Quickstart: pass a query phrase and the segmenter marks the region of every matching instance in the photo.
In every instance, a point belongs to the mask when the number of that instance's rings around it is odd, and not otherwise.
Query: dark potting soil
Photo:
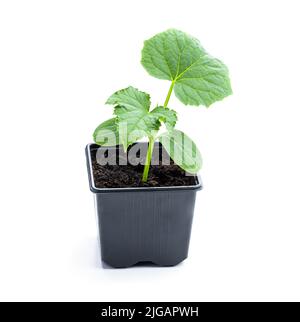
[[[134,166],[129,164],[127,165],[101,165],[97,163],[95,155],[92,155],[92,164],[95,186],[98,188],[114,188],[137,187],[153,187],[176,186],[184,186],[195,185],[196,183],[195,177],[191,175],[187,176],[185,171],[178,166],[171,160],[170,165],[151,165],[149,171],[148,182],[142,182],[143,165]]]

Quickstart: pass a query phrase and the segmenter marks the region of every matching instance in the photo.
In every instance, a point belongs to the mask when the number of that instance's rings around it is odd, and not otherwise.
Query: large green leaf
[[[129,145],[146,136],[150,137],[154,137],[159,129],[162,121],[166,123],[170,127],[174,127],[176,120],[176,113],[167,108],[163,112],[159,106],[150,112],[150,96],[146,93],[140,91],[132,87],[128,87],[115,93],[108,99],[107,103],[115,105],[114,112],[117,118],[117,123],[120,136],[120,141],[126,151]]]
[[[202,158],[200,153],[196,145],[187,135],[182,132],[177,130],[172,130],[174,131],[164,133],[159,136],[159,140],[175,163],[183,169],[188,172],[194,174],[200,170],[202,166]]]
[[[116,122],[116,118],[112,118],[100,124],[95,130],[93,134],[94,141],[99,145],[104,146],[114,146],[119,144],[118,140],[119,140],[118,126],[117,126]]]
[[[183,32],[175,29],[171,29],[156,35],[150,39],[145,41],[142,53],[142,64],[149,74],[160,79],[173,81],[175,94],[181,102],[187,105],[205,105],[207,107],[216,101],[221,100],[232,93],[227,67],[219,60],[210,56],[202,47],[198,40]]]

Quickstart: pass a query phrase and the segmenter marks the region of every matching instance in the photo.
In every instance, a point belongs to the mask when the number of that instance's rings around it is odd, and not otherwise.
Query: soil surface
[[[185,172],[171,160],[171,165],[151,165],[149,172],[148,181],[144,183],[142,181],[143,165],[134,166],[129,164],[127,165],[101,165],[97,163],[95,155],[92,155],[92,164],[95,186],[98,188],[113,188],[136,187],[153,187],[176,186],[187,186],[196,184],[196,180],[194,176],[187,176]]]

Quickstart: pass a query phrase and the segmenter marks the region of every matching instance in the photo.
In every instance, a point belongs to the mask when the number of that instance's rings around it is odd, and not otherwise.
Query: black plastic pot
[[[98,149],[106,149],[90,143],[86,148],[86,153],[90,190],[95,194],[102,260],[113,267],[128,267],[140,262],[151,262],[160,266],[173,266],[187,258],[196,196],[196,192],[202,188],[200,177],[195,176],[195,185],[191,186],[124,188],[95,188],[91,163],[91,155]],[[117,146],[110,149],[119,149]]]

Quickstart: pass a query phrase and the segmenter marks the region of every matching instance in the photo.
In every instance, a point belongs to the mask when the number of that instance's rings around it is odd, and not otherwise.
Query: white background
[[[300,36],[299,1],[211,1],[188,0],[156,1],[64,1],[7,1],[0,1],[0,138],[1,142],[0,195],[0,300],[161,301],[300,300],[300,98]],[[93,140],[91,135],[95,127],[111,115],[112,109],[103,102],[116,90],[132,85],[152,94],[152,103],[163,103],[170,83],[150,77],[139,63],[143,40],[171,27],[183,30],[198,38],[209,53],[225,62],[230,71],[234,95],[208,109],[201,107],[184,107],[172,94],[170,106],[179,112],[178,128],[184,131],[197,142],[204,158],[204,167],[200,172],[206,188],[198,194],[189,258],[183,263],[173,268],[139,267],[119,270],[103,268],[99,256],[93,199],[88,187],[84,150],[85,145]]]

